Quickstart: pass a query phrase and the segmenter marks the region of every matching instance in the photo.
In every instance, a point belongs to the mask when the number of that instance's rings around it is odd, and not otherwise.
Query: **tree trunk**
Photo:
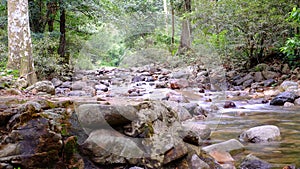
[[[52,1],[53,2],[48,2],[47,5],[47,10],[46,19],[47,17],[48,30],[49,32],[53,32],[54,28],[54,23],[55,17],[57,10],[57,3]]]
[[[184,54],[186,51],[191,49],[191,35],[190,22],[187,18],[182,21],[182,28],[181,35],[180,44],[178,52],[180,54]],[[183,7],[184,8],[183,11],[189,13],[191,12],[191,1],[189,0],[185,0]]]
[[[172,10],[171,8],[172,22],[172,36],[171,40],[172,46],[175,42],[175,13],[173,5],[173,3],[171,3],[171,6]]]
[[[163,0],[163,4],[165,17],[165,22],[166,32],[168,32],[168,13],[167,4],[167,0]]]
[[[65,57],[67,56],[65,55],[66,49],[66,34],[65,36],[66,30],[66,19],[65,8],[63,2],[63,0],[60,0],[60,5],[59,3],[60,7],[60,41],[58,50],[58,54],[59,54],[61,58],[63,58],[64,62],[63,60],[64,63],[68,63],[69,59]]]
[[[20,76],[26,78],[30,86],[37,81],[36,75],[34,69],[34,65],[32,55],[32,48],[30,30],[29,21],[28,4],[28,0],[7,0],[8,6],[8,44],[9,54],[8,58],[7,69],[16,69],[20,71]]]

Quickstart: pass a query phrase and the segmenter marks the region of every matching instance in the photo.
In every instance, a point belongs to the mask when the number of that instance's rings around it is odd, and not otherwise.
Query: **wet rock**
[[[189,103],[189,101],[181,94],[175,91],[172,91],[166,94],[166,99],[169,101],[174,101],[180,103]]]
[[[180,89],[184,88],[189,87],[189,82],[185,79],[173,79],[169,81],[170,88],[173,89]]]
[[[294,107],[295,106],[294,103],[289,102],[285,102],[283,106],[286,107]]]
[[[192,116],[187,109],[181,106],[176,102],[165,102],[176,112],[177,112],[179,120],[182,121],[184,121],[192,118]]]
[[[251,154],[250,154],[248,155],[247,155],[240,165],[239,168],[244,169],[259,169],[257,168],[266,169],[271,169],[272,167],[270,163],[269,165],[269,163],[258,158]]]
[[[279,76],[278,73],[272,71],[264,70],[266,71],[262,71],[262,74],[264,78],[268,80],[269,79],[273,79]]]
[[[231,155],[227,152],[226,151],[222,151],[212,150],[214,151],[210,151],[209,154],[210,155],[218,162],[222,164],[226,163],[230,163],[234,162],[234,160]]]
[[[59,79],[55,78],[54,77],[51,81],[54,86],[54,87],[58,87],[64,83]]]
[[[299,106],[300,104],[300,98],[299,98],[295,100],[294,103],[295,105]]]
[[[155,88],[159,89],[160,88],[167,88],[168,86],[167,82],[159,82],[155,83]]]
[[[256,82],[260,82],[264,80],[264,78],[261,72],[255,72],[254,75],[254,81]]]
[[[279,94],[275,97],[275,98],[271,100],[270,105],[280,106],[284,105],[285,102],[289,102],[293,103],[298,96],[293,93],[289,92],[284,92]]]
[[[195,109],[198,105],[197,103],[179,103],[179,105],[185,108],[186,110],[187,108],[187,112],[188,110],[190,114],[193,114]]]
[[[183,140],[186,142],[196,145],[200,145],[202,144],[202,140],[204,140],[208,139],[211,133],[211,132],[210,128],[206,125],[201,124],[197,122],[182,122],[183,136]]]
[[[263,80],[264,87],[269,87],[276,83],[277,82],[273,79],[269,79],[264,81]]]
[[[236,106],[234,102],[230,101],[225,101],[224,106],[222,107],[227,108],[235,108]]]
[[[260,126],[251,128],[246,131],[244,131],[241,135],[240,133],[239,139],[244,141],[249,142],[256,143],[273,141],[279,138],[280,136],[280,131],[278,127],[273,125],[263,125],[265,126]]]
[[[143,81],[145,81],[146,78],[144,76],[136,75],[138,76],[134,76],[131,81],[133,83]]]
[[[286,91],[290,88],[292,88],[295,89],[293,88],[297,89],[298,87],[298,83],[297,82],[289,81],[283,81],[285,82],[281,83],[280,88],[281,91]]]
[[[98,84],[100,85],[95,85],[95,89],[98,90],[105,92],[109,91],[108,90],[108,87],[107,86],[103,84]]]
[[[243,144],[241,144],[238,140],[234,139],[233,139],[223,142],[207,146],[202,148],[203,151],[204,149],[204,151],[209,153],[210,152],[216,150],[214,151],[225,152],[233,153],[234,154],[243,150],[244,148]]]
[[[205,162],[198,157],[198,155],[194,154],[193,156],[192,154],[191,161],[191,169],[210,169],[210,166]]]
[[[34,93],[42,92],[46,92],[46,93],[54,95],[55,93],[55,88],[53,84],[51,83],[53,82],[47,81],[40,81],[36,83],[35,84],[28,87],[28,89],[27,87],[25,91],[32,91]]]
[[[266,97],[272,97],[277,95],[281,93],[280,92],[279,90],[266,90],[263,92]]]
[[[92,96],[84,91],[78,90],[74,90],[76,91],[71,91],[66,95],[69,96]]]

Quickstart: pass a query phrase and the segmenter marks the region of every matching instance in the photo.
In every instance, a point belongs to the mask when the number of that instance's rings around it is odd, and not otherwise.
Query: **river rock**
[[[129,123],[137,118],[137,109],[133,107],[135,106],[129,105],[110,105],[90,104],[84,104],[79,106],[76,110],[77,116],[78,114],[78,119],[82,126],[86,128],[98,129],[103,127],[107,127],[111,125],[116,126],[124,125],[128,123]]]
[[[279,76],[278,73],[272,71],[264,70],[266,71],[262,71],[262,74],[265,79],[273,79]]]
[[[57,78],[53,78],[51,81],[55,88],[58,87],[64,83],[59,79]]]
[[[207,125],[201,124],[198,122],[182,122],[183,136],[183,140],[186,142],[196,145],[200,145],[202,144],[202,140],[204,140],[208,139],[211,133],[211,130]]]
[[[2,143],[8,143],[8,144],[0,145],[6,147],[4,150],[11,156],[5,157],[0,158],[0,163],[5,161],[11,164],[17,164],[22,168],[42,168],[46,166],[51,168],[55,168],[55,164],[59,161],[59,154],[62,150],[63,147],[61,135],[57,133],[50,129],[51,127],[49,122],[47,119],[40,117],[27,121],[23,121],[24,124],[21,127],[16,125],[11,128],[15,128],[4,140]],[[10,142],[14,142],[14,144],[9,144]],[[5,152],[0,153],[1,154]]]
[[[264,169],[271,169],[272,167],[272,165],[267,162],[260,159],[251,154],[250,154],[246,156],[243,160],[239,167],[239,168],[244,169],[259,169],[257,168]]]
[[[194,111],[197,106],[198,108],[198,104],[196,103],[179,103],[180,105],[181,106],[188,110],[188,111],[192,116],[194,113]]]
[[[135,139],[125,136],[115,130],[111,129],[98,129],[100,130],[95,130],[91,133],[87,139],[81,146],[84,154],[90,157],[94,163],[105,165],[103,164],[127,164],[128,160],[132,165],[137,164],[134,159],[139,158],[145,157],[145,153],[142,147],[135,143]]]
[[[76,81],[72,84],[72,88],[71,86],[72,90],[83,90],[87,85],[87,83],[83,81]]]
[[[198,155],[194,154],[193,156],[192,154],[191,161],[191,169],[210,169],[210,166],[205,162],[198,157]]]
[[[300,106],[300,98],[299,98],[295,100],[294,103],[295,105]]]
[[[290,69],[288,64],[284,64],[281,71],[282,71],[283,74],[289,74],[290,73]]]
[[[231,163],[235,161],[234,160],[232,156],[231,157],[230,153],[222,151],[212,150],[214,151],[210,151],[209,154],[210,155],[218,162],[221,164],[227,163]]]
[[[97,84],[99,85],[95,85],[95,89],[98,90],[106,92],[108,91],[108,87],[106,85],[102,84]]]
[[[279,138],[280,136],[280,131],[278,127],[273,125],[265,125],[263,126],[259,126],[251,128],[246,131],[244,131],[241,135],[240,133],[239,139],[245,141],[255,143],[266,142],[273,141]]]
[[[244,148],[243,144],[241,144],[238,140],[234,139],[230,139],[230,140],[224,142],[218,143],[204,147],[201,149],[208,153],[212,151],[227,152],[235,154],[235,153],[243,150]]]
[[[297,82],[289,81],[285,81],[281,83],[280,88],[281,91],[286,91],[290,88],[292,88],[295,89],[293,88],[297,89],[298,87],[298,83]]]
[[[34,93],[42,92],[46,92],[46,93],[54,95],[55,93],[55,88],[53,84],[51,83],[53,82],[47,81],[40,81],[36,83],[35,84],[28,87],[28,89],[27,87],[25,91],[32,91]]]
[[[188,80],[184,79],[171,79],[170,81],[169,79],[169,84],[171,89],[180,89],[189,87],[189,83]]]
[[[172,91],[166,94],[166,96],[167,100],[170,101],[174,101],[180,103],[189,103],[189,102],[186,97],[179,93],[175,91]]]
[[[285,102],[283,106],[284,107],[294,107],[296,105],[293,103],[289,102]]]
[[[264,78],[261,72],[255,72],[254,75],[254,81],[256,82],[260,82],[264,80]]]
[[[284,105],[285,102],[289,102],[293,103],[298,96],[291,92],[283,92],[279,94],[275,97],[275,98],[271,100],[270,105],[273,105],[280,106]]]
[[[224,106],[222,107],[227,108],[235,108],[236,106],[234,102],[230,101],[225,101]]]
[[[242,78],[240,78],[234,81],[234,84],[238,85],[242,85],[245,81],[252,79],[253,82],[253,78],[252,74],[254,73],[250,73],[248,74]]]
[[[276,83],[277,82],[273,79],[268,79],[264,81],[263,82],[264,87],[269,87]]]

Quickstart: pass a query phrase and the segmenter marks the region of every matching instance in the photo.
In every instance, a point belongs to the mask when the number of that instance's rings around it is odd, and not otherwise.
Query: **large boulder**
[[[240,133],[239,139],[247,142],[258,143],[263,142],[267,142],[277,140],[280,136],[280,131],[278,127],[273,125],[266,125],[262,126],[259,126],[251,128],[245,131],[241,134]]]
[[[282,82],[279,89],[282,91],[291,91],[299,89],[298,88],[298,83],[297,82],[289,81],[288,80],[283,82]]]
[[[34,93],[42,92],[47,93],[53,95],[55,94],[55,88],[51,81],[40,81],[32,85],[25,89],[27,90],[24,91],[32,91]]]
[[[213,151],[226,152],[233,153],[242,151],[244,148],[243,144],[241,144],[238,140],[234,139],[230,139],[230,140],[224,142],[218,143],[211,145],[203,147],[202,150],[204,150],[204,151],[209,153]]]
[[[272,167],[270,163],[269,165],[269,163],[258,158],[251,154],[250,154],[246,156],[243,160],[239,167],[241,169],[259,169],[257,168],[264,169],[271,169]]]
[[[284,105],[285,102],[289,102],[293,103],[298,97],[297,95],[291,92],[283,92],[279,94],[275,97],[275,98],[271,100],[270,105],[278,105],[280,106]]]
[[[201,145],[202,144],[202,140],[204,140],[208,139],[211,133],[211,130],[207,125],[201,124],[197,122],[182,122],[182,128],[184,132],[183,133],[183,140],[186,142],[197,145]]]

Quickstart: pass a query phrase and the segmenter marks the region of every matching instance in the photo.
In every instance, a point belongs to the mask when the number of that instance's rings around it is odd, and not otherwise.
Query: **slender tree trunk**
[[[36,75],[34,69],[34,65],[32,55],[32,47],[29,22],[28,4],[28,0],[7,0],[8,6],[8,44],[9,54],[8,58],[7,69],[16,69],[20,71],[20,76],[26,78],[30,86],[37,81]]]
[[[178,49],[179,54],[182,54],[186,52],[186,51],[191,49],[191,32],[190,23],[189,19],[184,19],[182,22],[182,27],[180,43],[179,50]],[[183,11],[188,13],[191,12],[191,1],[189,0],[185,0],[183,7],[184,8]]]
[[[171,11],[172,19],[171,17],[172,27],[172,33],[171,44],[173,45],[175,42],[175,15],[173,0],[170,0],[171,4]]]
[[[47,17],[48,30],[49,32],[53,32],[54,28],[54,21],[57,10],[57,3],[53,1],[49,2],[47,4],[47,10],[46,19]]]
[[[166,32],[168,32],[168,13],[167,4],[167,0],[163,0],[164,12],[165,16],[165,20]]]
[[[63,0],[60,0],[60,5],[59,3],[60,7],[60,41],[58,51],[58,55],[59,53],[60,57],[64,59],[64,63],[68,63],[69,60],[67,59],[65,54],[66,50],[66,19],[65,8],[63,2]]]

